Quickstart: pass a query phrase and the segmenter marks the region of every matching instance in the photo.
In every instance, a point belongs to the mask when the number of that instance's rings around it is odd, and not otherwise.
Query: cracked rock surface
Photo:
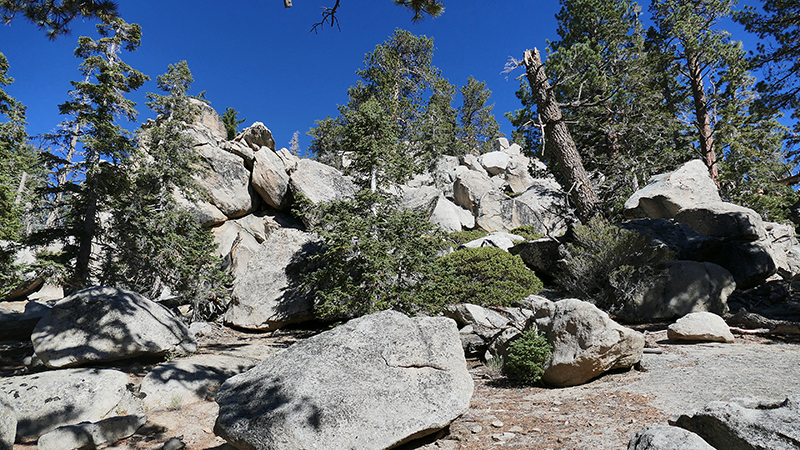
[[[360,318],[305,340],[271,357],[247,372],[231,378],[223,384],[216,398],[220,411],[214,431],[239,448],[302,449],[326,448],[384,449],[433,433],[445,427],[467,410],[473,390],[473,382],[465,361],[455,321],[440,317],[410,318],[395,311],[385,311]]]

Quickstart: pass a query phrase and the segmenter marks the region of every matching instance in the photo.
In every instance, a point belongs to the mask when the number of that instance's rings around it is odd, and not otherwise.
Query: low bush
[[[526,267],[521,258],[494,247],[483,247],[462,249],[439,258],[428,268],[428,274],[421,289],[422,303],[429,305],[434,310],[450,304],[467,302],[484,306],[507,306],[516,303],[529,295],[541,292],[542,283],[531,270]]]
[[[592,302],[601,309],[611,313],[618,313],[640,292],[650,286],[663,263],[674,260],[674,254],[664,247],[654,247],[646,236],[613,225],[602,219],[595,219],[588,224],[575,227],[573,241],[565,245],[568,254],[564,261],[564,275],[557,281],[570,295]]]
[[[450,232],[447,236],[449,241],[453,243],[455,246],[459,246],[471,241],[487,236],[488,232],[482,229],[478,228],[473,230],[466,230],[454,232]]]
[[[553,348],[544,335],[534,330],[529,330],[522,333],[520,337],[510,343],[508,349],[508,354],[504,366],[504,371],[509,378],[516,379],[528,384],[533,384],[539,381],[544,373],[545,368],[552,355]]]
[[[520,236],[530,241],[539,239],[543,237],[536,229],[534,225],[524,225],[511,230],[510,233]]]

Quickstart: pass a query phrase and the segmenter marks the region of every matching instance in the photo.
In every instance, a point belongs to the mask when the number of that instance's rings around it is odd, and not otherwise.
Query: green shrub
[[[478,228],[473,230],[466,230],[448,233],[448,240],[457,246],[459,246],[471,241],[487,236],[488,232],[482,229]]]
[[[564,262],[565,273],[557,282],[571,295],[592,302],[601,309],[611,313],[618,313],[639,293],[651,285],[661,264],[674,259],[674,254],[664,247],[655,247],[650,244],[648,237],[613,225],[602,219],[595,219],[588,224],[575,227],[573,242],[566,245],[568,255]]]
[[[507,306],[516,303],[529,295],[541,292],[542,283],[531,270],[526,267],[521,258],[494,247],[483,247],[462,249],[439,258],[431,266],[420,293],[422,302],[434,310],[450,304],[467,302],[485,306]]]
[[[531,225],[524,225],[511,230],[510,233],[520,236],[530,241],[542,238],[543,236],[537,231],[535,226]]]
[[[553,348],[544,335],[534,330],[529,330],[522,333],[520,337],[510,343],[508,349],[508,355],[505,362],[504,371],[509,378],[517,379],[528,384],[533,384],[540,380],[544,372],[545,367],[552,355]]]

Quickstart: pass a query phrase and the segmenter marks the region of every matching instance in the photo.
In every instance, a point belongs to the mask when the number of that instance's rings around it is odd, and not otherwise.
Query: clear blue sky
[[[337,114],[336,105],[346,103],[346,89],[357,81],[355,71],[363,66],[363,57],[400,27],[435,39],[434,63],[451,83],[461,87],[470,75],[488,84],[502,132],[510,135],[512,128],[502,114],[520,107],[515,95],[521,70],[509,77],[501,73],[510,55],[519,59],[526,48],[545,48],[547,39],[557,39],[555,15],[559,8],[558,1],[486,0],[445,0],[446,12],[440,17],[413,24],[408,10],[394,6],[390,0],[342,0],[338,16],[342,30],[327,28],[316,34],[308,32],[313,24],[320,20],[320,6],[331,6],[335,0],[295,0],[293,8],[285,9],[281,0],[240,0],[233,2],[202,0],[136,0],[119,2],[120,15],[126,20],[143,26],[143,42],[138,52],[121,54],[124,60],[153,79],[130,97],[139,104],[139,121],[124,125],[131,131],[152,115],[144,105],[144,93],[156,90],[155,77],[165,72],[168,65],[186,59],[194,76],[193,94],[205,89],[210,104],[220,113],[233,106],[246,121],[242,127],[259,120],[272,130],[278,147],[287,147],[294,131],[299,130],[303,149],[310,140],[305,134],[316,120]],[[6,90],[28,107],[29,135],[53,131],[61,120],[56,106],[68,99],[69,81],[79,79],[79,60],[72,55],[80,35],[97,36],[92,22],[75,21],[72,34],[52,42],[31,23],[19,18],[7,26],[0,25],[0,50],[8,58],[14,83]],[[745,49],[752,49],[738,27],[733,38],[745,40]]]

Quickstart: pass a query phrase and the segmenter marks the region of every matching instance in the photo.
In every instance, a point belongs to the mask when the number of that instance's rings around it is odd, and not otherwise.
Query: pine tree
[[[68,267],[68,284],[75,288],[84,287],[93,281],[93,264],[92,244],[102,240],[103,229],[98,222],[101,213],[108,210],[109,204],[121,189],[120,182],[124,179],[123,166],[134,146],[133,139],[117,122],[118,116],[133,121],[137,115],[134,102],[125,98],[125,94],[139,88],[148,78],[119,59],[120,50],[134,51],[139,47],[142,29],[136,24],[128,24],[120,18],[96,26],[101,37],[97,40],[81,36],[75,56],[83,59],[80,69],[85,80],[71,83],[74,89],[71,93],[72,100],[59,106],[60,113],[72,117],[64,126],[66,140],[75,145],[67,148],[82,152],[79,160],[66,160],[51,151],[51,160],[63,164],[72,175],[64,184],[52,185],[48,191],[59,202],[50,206],[58,212],[53,226],[38,232],[38,240],[61,241],[64,245],[59,262]]]
[[[762,0],[763,13],[759,13],[751,6],[735,15],[736,20],[745,25],[746,30],[755,33],[762,39],[752,60],[756,67],[766,74],[766,78],[758,83],[757,88],[762,96],[760,101],[768,107],[780,110],[790,111],[791,116],[795,121],[792,134],[787,136],[788,144],[794,146],[800,143],[800,3],[793,0]],[[796,160],[798,155],[797,150],[790,154]]]
[[[442,78],[439,70],[432,64],[433,50],[433,39],[416,36],[407,31],[397,29],[392,36],[366,56],[363,69],[356,71],[361,79],[348,92],[350,101],[339,108],[340,116],[317,122],[317,126],[309,132],[313,139],[309,149],[323,162],[341,160],[342,154],[361,162],[349,165],[345,171],[368,184],[383,188],[388,184],[402,184],[414,175],[430,168],[439,155],[455,153],[457,144],[455,139],[456,111],[450,106],[455,89]],[[380,148],[367,140],[381,141]]]
[[[167,293],[176,298],[177,303],[192,305],[193,319],[208,319],[222,311],[227,302],[229,277],[221,269],[221,261],[214,254],[215,246],[210,229],[199,224],[190,213],[178,207],[173,193],[176,188],[193,198],[201,198],[204,194],[191,178],[194,168],[193,140],[185,133],[187,126],[199,111],[191,102],[188,94],[193,78],[185,60],[170,66],[166,73],[157,77],[157,85],[165,94],[148,93],[148,107],[159,115],[154,122],[150,122],[139,132],[139,147],[134,151],[128,166],[125,192],[115,200],[110,240],[114,245],[107,253],[101,278],[104,283],[123,286],[155,299]]]
[[[476,155],[490,151],[491,141],[500,136],[499,126],[492,111],[495,104],[487,104],[493,93],[486,88],[485,82],[479,82],[470,76],[466,85],[461,88],[462,104],[458,111],[458,116],[460,125],[459,132],[459,140],[465,147],[466,152]]]
[[[116,2],[107,0],[0,0],[0,18],[7,23],[14,19],[20,13],[28,20],[37,25],[40,29],[45,30],[50,39],[54,39],[61,35],[69,34],[69,23],[78,17],[82,17],[87,19],[96,18],[106,23],[113,21],[118,15]]]
[[[231,107],[227,107],[225,111],[222,116],[222,120],[225,127],[228,140],[233,140],[236,136],[238,132],[238,126],[242,123],[246,121],[246,119],[238,119],[237,117],[239,113],[238,111]]]
[[[653,33],[659,35],[662,54],[672,58],[672,64],[679,74],[678,81],[688,88],[690,103],[681,105],[677,102],[678,114],[694,117],[692,135],[696,143],[695,152],[705,161],[711,175],[720,186],[723,198],[753,208],[768,219],[782,219],[786,217],[785,209],[796,199],[796,194],[776,182],[790,174],[784,162],[784,155],[780,139],[782,131],[775,111],[759,107],[754,86],[755,80],[750,71],[751,66],[739,42],[732,40],[730,34],[719,27],[722,20],[731,17],[734,0],[700,0],[689,3],[672,0],[657,0],[651,7],[656,25]]]

